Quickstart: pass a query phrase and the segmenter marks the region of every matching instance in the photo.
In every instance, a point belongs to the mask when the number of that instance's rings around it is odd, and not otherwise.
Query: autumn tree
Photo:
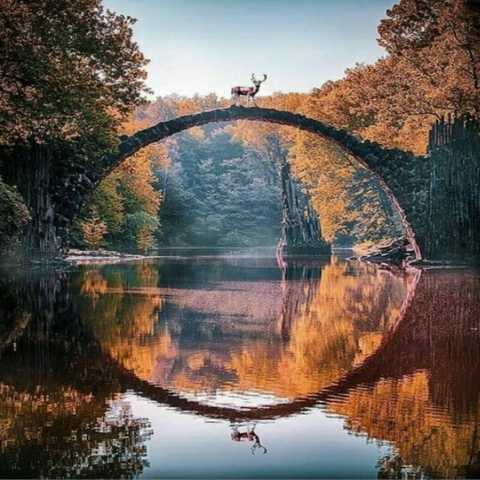
[[[162,142],[164,148],[162,161],[154,167],[157,178],[156,187],[162,190],[162,201],[159,212],[161,227],[157,230],[159,241],[164,245],[273,245],[278,238],[280,205],[277,187],[272,184],[272,168],[262,163],[258,153],[249,151],[233,138],[227,126],[211,124],[190,129]],[[160,97],[137,111],[136,118],[149,125],[178,116],[225,106],[228,102],[214,94],[204,96],[196,95],[189,97],[174,95]]]
[[[30,219],[30,214],[18,192],[13,188],[5,184],[0,177],[0,253],[6,253],[6,250],[11,249],[13,243],[17,242],[23,227],[27,224]]]
[[[54,139],[68,139],[81,136],[98,136],[100,132],[108,136],[121,118],[126,116],[142,99],[142,93],[146,90],[144,85],[146,61],[132,37],[133,18],[116,14],[104,8],[99,0],[0,0],[0,111],[0,144],[14,144],[28,140],[45,142]]]
[[[381,21],[378,29],[379,35],[379,43],[405,70],[403,86],[406,91],[412,90],[423,93],[423,107],[433,112],[446,111],[459,114],[470,113],[480,119],[480,7],[477,2],[470,0],[401,0],[387,12],[387,18]]]
[[[387,12],[387,18],[381,21],[378,29],[380,45],[386,49],[388,55],[371,65],[357,65],[347,70],[343,79],[326,83],[313,91],[306,103],[305,113],[341,128],[345,128],[364,138],[378,142],[388,147],[412,151],[417,154],[425,154],[427,147],[428,133],[433,122],[448,114],[460,115],[467,114],[480,118],[480,75],[480,12],[473,2],[465,0],[402,0]]]
[[[108,230],[106,225],[100,218],[96,209],[92,208],[90,212],[90,216],[85,220],[81,223],[81,227],[83,234],[83,240],[87,246],[95,249],[100,247],[106,234]]]
[[[389,148],[399,148],[420,154],[426,151],[428,132],[432,123],[437,117],[436,112],[424,103],[423,93],[404,86],[405,70],[401,63],[391,58],[384,58],[371,65],[358,65],[347,70],[343,78],[333,82],[328,82],[312,92],[305,104],[305,113],[309,116],[350,131],[365,139],[377,142]],[[411,86],[415,80],[411,80]]]
[[[428,146],[428,134],[433,122],[449,114],[479,116],[480,26],[480,13],[474,2],[463,0],[402,0],[389,11],[379,26],[379,42],[389,54],[371,65],[359,64],[347,70],[342,79],[325,83],[305,99],[302,111],[309,116],[350,131],[362,138],[378,142],[387,147],[410,151],[416,154],[425,154]],[[296,164],[300,175],[309,185],[316,207],[320,212],[326,236],[343,235],[348,231],[362,232],[363,239],[380,238],[398,234],[398,220],[392,214],[392,207],[378,183],[364,172],[340,162],[342,154],[331,156],[332,151],[320,140],[300,134],[296,147]]]
[[[326,240],[333,243],[351,245],[356,243],[375,242],[396,237],[402,235],[398,216],[394,210],[389,199],[374,176],[364,168],[360,168],[355,159],[336,144],[304,132],[299,132],[291,152],[294,168],[297,176],[307,188],[315,208],[319,213],[323,234]]]
[[[139,152],[123,163],[100,183],[74,225],[74,240],[81,245],[84,235],[85,222],[90,225],[90,211],[94,209],[100,220],[106,227],[104,242],[106,247],[122,250],[148,252],[155,246],[155,233],[159,226],[158,215],[162,195],[156,183],[156,178],[153,172],[155,161],[155,147]]]

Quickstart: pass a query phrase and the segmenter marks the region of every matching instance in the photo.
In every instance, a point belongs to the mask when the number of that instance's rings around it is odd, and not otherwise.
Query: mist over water
[[[371,265],[331,257],[289,260],[287,268],[279,268],[270,251],[261,249],[253,256],[242,251],[175,253],[174,257],[112,265],[81,265],[66,271],[2,272],[0,309],[3,319],[0,337],[0,476],[4,477],[116,477],[120,476],[238,478],[250,477],[395,478],[400,475],[435,477],[475,476],[480,469],[478,430],[480,349],[479,345],[480,275],[474,270],[390,272]]]

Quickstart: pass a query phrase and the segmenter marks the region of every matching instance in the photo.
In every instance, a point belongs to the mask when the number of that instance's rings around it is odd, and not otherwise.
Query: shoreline
[[[59,261],[65,262],[72,265],[88,264],[92,263],[116,263],[135,260],[141,260],[149,258],[153,258],[153,256],[148,256],[136,254],[130,254],[116,251],[100,249],[98,250],[91,250],[69,249],[64,257],[60,257]]]
[[[374,264],[382,268],[392,270],[407,270],[412,268],[424,270],[441,269],[461,269],[478,267],[479,263],[474,261],[445,259],[446,260],[430,260],[424,259],[418,260],[412,257],[404,245],[383,245],[379,248],[373,249],[368,253],[359,254],[355,249],[345,248],[333,248],[331,254],[335,255],[336,250],[344,260]],[[92,250],[69,249],[64,256],[60,256],[41,259],[32,258],[26,261],[12,262],[2,262],[3,266],[8,265],[19,267],[23,265],[40,266],[52,266],[65,267],[93,264],[112,264],[166,258],[181,258],[186,259],[192,256],[188,254],[177,255],[159,254],[148,255],[134,254],[102,249]],[[253,254],[256,249],[252,249],[252,254],[246,255],[245,252],[234,254],[234,250],[246,250],[239,247],[235,248],[229,247],[221,250],[230,250],[228,254],[218,252],[212,255],[194,255],[208,258],[237,257],[275,258],[275,255],[258,255]],[[325,255],[287,255],[283,257],[284,261],[306,258],[314,259],[324,257]],[[172,252],[192,249],[188,247],[175,247],[168,249]],[[199,253],[203,251],[212,250],[211,247],[198,247],[194,249]],[[355,255],[347,256],[340,253],[351,252]],[[264,247],[257,250],[268,249]]]

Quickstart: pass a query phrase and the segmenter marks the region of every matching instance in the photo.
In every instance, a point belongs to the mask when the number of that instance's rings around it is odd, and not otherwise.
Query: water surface
[[[279,268],[273,258],[240,256],[213,257],[198,255],[112,265],[85,265],[62,271],[2,272],[0,300],[0,477],[129,477],[280,478],[371,478],[480,476],[479,415],[480,329],[480,275],[471,270],[394,273],[367,264],[348,262],[335,257],[290,261],[287,267]]]

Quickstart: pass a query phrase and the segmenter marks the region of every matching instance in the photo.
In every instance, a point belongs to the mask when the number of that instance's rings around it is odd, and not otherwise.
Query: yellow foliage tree
[[[108,231],[106,224],[99,218],[98,212],[94,207],[91,211],[91,216],[84,221],[80,223],[83,234],[83,239],[86,244],[91,248],[95,249],[100,247],[102,243],[104,238]]]

